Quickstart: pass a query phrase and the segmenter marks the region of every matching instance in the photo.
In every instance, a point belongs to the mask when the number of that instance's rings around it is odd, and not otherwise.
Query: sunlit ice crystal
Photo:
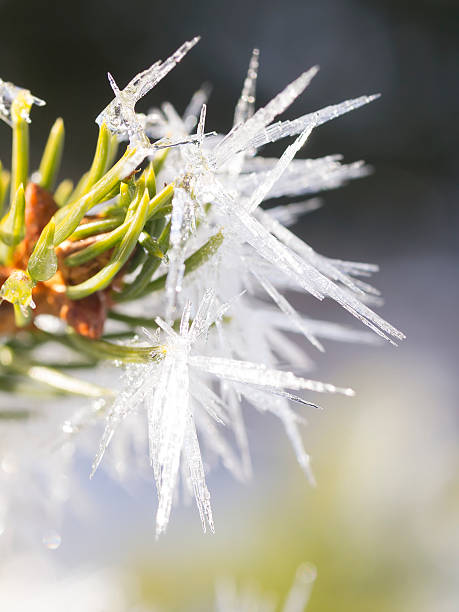
[[[206,104],[210,96],[212,89],[209,83],[204,83],[193,95],[183,114],[183,122],[187,131],[190,132],[197,125],[203,104]]]
[[[159,60],[133,78],[123,90],[115,90],[115,99],[95,118],[100,127],[104,122],[112,133],[118,135],[121,139],[128,135],[132,144],[138,141],[144,143],[144,133],[140,122],[135,115],[135,104],[163,79],[199,41],[199,37],[195,37],[178,48],[168,59],[163,62]]]
[[[185,138],[192,132],[198,122],[203,105],[207,102],[211,89],[210,84],[203,84],[193,95],[182,116],[177,111],[173,105],[169,102],[163,102],[160,108],[153,108],[149,110],[147,114],[137,113],[137,118],[140,122],[146,134],[149,138],[164,140],[171,139],[177,140],[184,139],[184,143],[189,141]]]
[[[282,176],[286,172],[297,152],[304,146],[312,131],[313,125],[304,130],[296,140],[292,144],[287,147],[281,157],[266,176],[264,181],[260,183],[251,195],[247,202],[246,207],[249,212],[253,212],[267,197],[274,185],[279,182]]]
[[[206,477],[210,462],[206,454],[220,462],[241,480],[250,473],[250,455],[241,407],[243,399],[261,412],[271,412],[281,420],[303,470],[313,483],[310,461],[299,432],[303,417],[292,408],[292,402],[301,407],[315,405],[302,397],[303,392],[332,392],[352,396],[351,389],[304,378],[314,363],[303,346],[323,349],[322,339],[366,341],[369,335],[315,321],[296,310],[286,291],[307,292],[319,299],[332,298],[380,335],[397,339],[404,336],[369,308],[380,300],[379,292],[361,279],[376,271],[376,266],[324,256],[288,229],[298,216],[316,206],[313,201],[263,211],[263,202],[286,195],[294,197],[334,188],[370,172],[363,162],[343,164],[340,156],[332,155],[316,160],[294,158],[306,145],[311,131],[326,121],[374,100],[376,96],[364,96],[322,109],[290,121],[273,122],[303,92],[316,72],[315,68],[304,73],[263,108],[255,110],[255,93],[259,55],[255,49],[235,112],[234,126],[226,136],[205,134],[207,87],[197,91],[182,117],[169,102],[145,115],[135,113],[136,102],[161,80],[196,42],[193,38],[165,62],[156,62],[121,90],[109,75],[115,98],[97,119],[100,126],[104,121],[119,140],[128,138],[132,153],[119,178],[128,176],[148,156],[153,157],[157,150],[171,147],[155,183],[173,183],[172,211],[164,219],[171,222],[169,251],[152,279],[165,287],[146,298],[144,316],[162,315],[156,321],[160,331],[153,339],[159,350],[150,361],[125,366],[121,392],[107,410],[81,411],[63,423],[62,432],[69,439],[102,416],[106,416],[106,426],[94,464],[96,470],[109,444],[114,472],[125,476],[127,464],[146,452],[139,440],[149,440],[149,456],[158,492],[157,535],[166,529],[180,479],[187,493],[195,497],[204,528],[214,528]],[[187,275],[187,258],[217,233],[224,239],[216,255]],[[257,154],[263,145],[291,136],[280,159],[264,158]],[[14,283],[7,297],[27,299],[26,292],[18,293]],[[311,344],[299,343],[288,335],[301,333]],[[6,458],[5,465],[10,472],[14,463]],[[44,537],[53,546],[57,538]],[[115,376],[112,387],[119,386]]]
[[[108,126],[112,133],[123,136],[126,131],[131,146],[137,146],[149,148],[150,143],[135,112],[135,107],[136,99],[130,96],[129,92],[120,91],[112,75],[108,72],[108,79],[115,95],[115,104],[113,113],[108,118]],[[113,127],[115,118],[118,124],[116,128]]]
[[[332,297],[356,316],[383,336],[393,335],[401,339],[400,333],[372,312],[361,302],[333,283],[341,283],[363,298],[365,292],[375,293],[372,287],[350,277],[351,269],[343,270],[339,260],[330,260],[316,253],[306,244],[282,227],[277,220],[270,218],[269,225],[267,214],[257,210],[260,204],[268,197],[283,195],[291,191],[293,195],[337,186],[345,180],[366,174],[368,170],[359,163],[342,167],[336,155],[320,160],[293,160],[294,155],[304,144],[312,128],[310,124],[292,145],[288,146],[280,160],[266,160],[259,158],[249,160],[255,171],[248,175],[240,175],[238,182],[232,177],[226,182],[224,171],[217,170],[218,166],[212,165],[212,159],[218,160],[218,152],[226,140],[230,140],[234,130],[210,152],[203,151],[195,156],[195,161],[190,157],[189,173],[194,174],[196,185],[195,192],[197,200],[203,204],[206,199],[214,200],[216,209],[222,214],[221,222],[235,242],[247,242],[265,259],[288,274],[291,280],[296,279],[300,286],[320,299],[326,296]],[[275,116],[273,109],[282,109],[285,103],[288,88],[271,102],[271,112],[261,116],[259,125]],[[335,117],[340,112],[336,108],[326,114],[327,119]],[[346,111],[359,104],[344,105]],[[258,160],[263,171],[256,173]],[[296,93],[299,87],[297,83],[291,90]],[[259,110],[247,123],[258,116]],[[289,99],[294,99],[294,93],[290,93]],[[371,101],[372,97],[366,97],[364,101]],[[317,115],[322,123],[324,116]],[[262,222],[263,228],[258,223],[258,217]],[[256,218],[249,213],[256,213]],[[244,189],[244,179],[247,185]]]
[[[266,300],[273,300],[285,317],[291,320],[295,331],[301,333],[317,348],[322,350],[322,345],[309,330],[307,325],[297,312],[275,286],[273,282],[268,279],[267,272],[257,259],[245,245],[238,243],[237,238],[226,232],[224,242],[221,247],[219,257],[213,262],[209,271],[203,270],[204,282],[212,283],[221,301],[229,299],[231,295],[239,294],[239,298],[232,301],[230,321],[230,332],[226,329],[228,325],[223,326],[221,333],[230,348],[230,352],[242,359],[257,360],[274,365],[276,361],[270,348],[271,330],[270,326],[258,324],[256,313],[264,302],[254,298],[260,296]],[[300,358],[296,349],[289,362],[304,366],[307,361],[304,356]],[[285,346],[290,345],[289,341],[285,338]],[[279,342],[279,347],[282,351],[282,342]],[[240,330],[235,336],[236,329]]]
[[[365,292],[379,294],[376,290],[369,285],[357,280],[352,277],[353,270],[349,267],[349,262],[343,266],[339,260],[333,260],[316,253],[313,248],[304,241],[299,238],[270,215],[259,209],[256,214],[264,226],[275,236],[291,247],[304,261],[313,265],[316,269],[329,278],[346,286],[357,294],[362,296]]]
[[[362,162],[354,162],[350,164],[342,164],[338,155],[316,159],[294,160],[289,164],[280,180],[276,181],[265,195],[264,199],[276,198],[286,196],[291,197],[314,194],[324,190],[329,190],[342,186],[350,180],[365,177],[370,173],[371,169]],[[243,195],[250,196],[254,190],[265,185],[267,180],[272,175],[272,169],[277,166],[278,159],[256,157],[246,162],[239,177],[238,189]]]
[[[297,135],[309,126],[317,126],[336,118],[346,113],[356,109],[379,98],[381,94],[375,94],[371,95],[365,95],[358,98],[347,100],[337,104],[328,106],[315,112],[309,113],[292,121],[283,121],[272,124],[258,134],[251,142],[251,146],[257,148],[285,137]]]
[[[220,167],[230,160],[233,155],[242,151],[249,146],[250,141],[261,131],[274,120],[275,117],[285,111],[292,103],[304,90],[318,71],[318,67],[313,67],[308,71],[301,74],[296,80],[291,83],[265,106],[256,111],[254,115],[241,124],[237,125],[217,146],[215,153],[217,165]]]
[[[206,203],[211,200],[217,226],[224,225],[226,238],[235,251],[247,247],[253,251],[242,256],[242,267],[248,276],[252,275],[286,316],[296,331],[301,331],[314,342],[313,337],[308,331],[306,321],[296,313],[271,281],[272,274],[284,273],[289,283],[311,293],[317,298],[332,297],[377,332],[401,337],[403,336],[364,305],[373,289],[352,276],[372,271],[371,266],[329,259],[320,255],[305,243],[296,241],[272,214],[269,220],[258,207],[285,178],[285,186],[292,182],[291,170],[297,165],[299,181],[305,169],[322,168],[316,174],[323,181],[310,181],[310,191],[335,186],[347,178],[353,178],[353,172],[364,174],[360,164],[342,168],[338,158],[332,156],[319,160],[293,161],[294,155],[305,142],[311,130],[311,118],[302,124],[307,126],[294,143],[288,147],[280,160],[265,160],[254,158],[247,160],[247,168],[251,163],[255,174],[255,183],[243,193],[237,180],[231,189],[225,182],[226,166],[218,163],[217,151],[239,131],[237,127],[225,138],[218,140],[215,149],[203,142],[203,112],[195,143],[182,148],[178,156],[184,165],[178,167],[181,174],[177,182],[184,185],[184,198],[194,202],[203,209]],[[282,418],[294,445],[299,448],[295,416],[286,407],[285,401],[296,398],[280,386],[280,382],[293,384],[289,377],[276,378],[273,367],[251,365],[245,360],[235,379],[232,373],[238,360],[231,357],[221,357],[224,361],[209,363],[207,355],[189,355],[188,364],[201,368],[204,373],[217,377],[262,410],[266,407],[266,394],[274,395],[277,414]],[[257,114],[247,120],[253,129],[263,131],[268,123],[294,98],[300,88],[298,84],[286,90],[271,104],[270,113],[258,113],[258,125],[250,124]],[[175,301],[182,290],[183,254],[182,253],[169,270],[169,290]],[[163,530],[169,516],[176,476],[161,503],[159,531]],[[182,223],[184,207],[180,196],[177,201],[176,213],[177,245],[182,244]],[[228,161],[249,146],[250,141],[241,134],[229,156]],[[170,106],[165,109],[170,124],[180,125],[180,119]],[[314,116],[314,121],[336,116],[340,113],[336,110]],[[263,387],[263,375],[277,382],[277,386],[267,389]],[[334,386],[303,387],[331,391],[338,390]],[[308,191],[307,183],[293,188],[296,195],[299,190]],[[300,462],[307,467],[308,460],[299,450]],[[262,261],[270,271],[267,277],[263,275]],[[157,461],[155,471],[159,482],[161,470]],[[228,368],[224,376],[218,366]],[[225,401],[232,395],[225,390]],[[189,379],[183,388],[191,388]],[[178,440],[184,445],[184,433]],[[176,452],[173,466],[178,465]],[[343,106],[350,111],[353,104]],[[338,176],[335,181],[333,175],[336,170]],[[249,370],[255,378],[250,379]]]
[[[101,449],[95,463],[96,468],[118,424],[129,413],[143,405],[147,413],[149,434],[150,458],[154,473],[158,492],[157,529],[158,536],[167,527],[181,462],[185,463],[205,530],[206,522],[213,531],[213,523],[209,494],[205,483],[204,472],[193,416],[192,394],[189,379],[188,357],[192,344],[198,340],[202,334],[207,332],[209,313],[204,296],[203,303],[191,325],[189,324],[190,306],[186,307],[181,320],[180,333],[175,332],[165,321],[158,319],[158,323],[162,328],[166,337],[164,345],[164,358],[157,364],[145,366],[142,378],[138,372],[137,384],[122,392],[117,399],[109,416],[106,430],[101,445]],[[204,420],[200,418],[200,426],[204,426]]]
[[[218,159],[218,152],[227,140],[230,141],[237,128],[218,144],[210,156],[204,151],[201,157],[197,156],[193,166],[192,160],[189,172],[194,173],[199,185],[196,190],[199,199],[199,186],[201,190],[202,201],[207,197],[214,197],[218,205],[224,203],[223,210],[229,214],[223,222],[237,238],[244,237],[244,230],[251,229],[256,230],[256,221],[252,218],[244,216],[246,212],[255,211],[263,200],[269,197],[291,194],[295,195],[335,187],[349,179],[365,175],[368,171],[360,162],[347,166],[341,166],[338,156],[330,156],[321,160],[293,160],[294,155],[304,144],[312,128],[312,117],[320,123],[374,99],[370,96],[330,107],[325,113],[318,112],[307,116],[309,121],[302,123],[308,126],[293,145],[288,146],[280,160],[269,160],[262,158],[255,158],[248,160],[249,167],[253,167],[254,172],[240,176],[236,184],[232,175],[234,170],[229,171],[228,182],[229,191],[225,192],[218,187],[219,183],[226,181],[224,172],[212,170],[211,158]],[[339,268],[339,264],[328,260],[317,254],[313,255],[312,249],[304,244],[303,255],[307,251],[308,261],[318,271],[326,275],[320,283],[323,287],[326,277],[334,281],[341,282],[362,296],[365,291],[374,292],[371,287],[358,281],[354,281]],[[262,126],[287,104],[286,100],[292,100],[306,80],[300,77],[301,85],[296,81],[273,100],[266,108],[271,108],[270,112],[262,114],[262,108],[252,118],[259,117],[258,126]],[[282,245],[278,245],[277,251],[282,250],[300,274],[301,263],[296,255],[285,252]],[[321,299],[325,296],[318,286],[314,289],[313,284],[303,282],[303,287]],[[243,203],[244,210],[242,215],[237,214],[242,207],[241,198],[236,195],[242,193],[249,199]],[[242,223],[241,232],[232,232],[238,221]],[[268,234],[265,241],[274,247],[273,236]],[[273,247],[270,251],[271,262],[276,253]],[[257,240],[259,254],[263,243]],[[341,303],[344,303],[344,294],[340,294]],[[264,230],[258,228],[258,234],[263,234]],[[281,261],[278,256],[275,261]]]
[[[327,321],[312,319],[299,313],[305,327],[317,338],[342,342],[354,342],[368,344],[376,344],[380,341],[376,335],[364,330],[351,328],[347,326]],[[278,310],[269,307],[265,304],[261,302],[257,305],[257,315],[263,323],[268,329],[273,328],[281,332],[298,333],[299,329],[295,321],[283,314],[282,310]],[[284,341],[284,335],[281,340]]]
[[[199,275],[186,284],[185,293],[198,300],[202,286],[213,286],[220,301],[226,301],[239,294],[237,299],[232,300],[230,312],[224,324],[217,324],[220,341],[214,351],[225,356],[252,361],[258,361],[276,367],[279,362],[290,364],[295,364],[296,368],[310,369],[314,363],[307,354],[305,345],[291,340],[284,332],[303,334],[312,345],[322,350],[323,346],[319,338],[370,343],[376,341],[377,336],[361,330],[353,330],[343,326],[314,321],[296,310],[285,296],[285,289],[291,290],[299,289],[293,285],[286,286],[282,281],[282,276],[273,274],[266,262],[251,251],[249,246],[238,243],[237,237],[225,231],[225,238],[217,256],[201,269]]]
[[[267,228],[261,229],[257,222],[244,215],[245,225],[250,227],[246,239],[261,256],[286,275],[292,282],[317,298],[322,299],[327,296],[332,298],[376,332],[388,339],[392,336],[401,339],[403,335],[373,312],[356,296],[340,287],[335,281],[343,281],[354,286],[354,282],[321,257],[315,257],[306,247],[299,249],[301,253],[296,252],[290,247],[294,246],[288,238],[284,241],[267,230]]]
[[[314,405],[291,392],[303,390],[322,393],[341,393],[352,396],[352,390],[298,376],[291,372],[279,370],[258,363],[225,357],[208,356],[205,351],[208,337],[214,334],[219,322],[231,306],[227,304],[218,304],[213,290],[207,288],[193,316],[191,302],[185,305],[178,329],[172,327],[160,317],[156,320],[161,330],[162,359],[154,363],[138,365],[134,377],[116,399],[107,419],[106,429],[94,465],[94,471],[99,464],[118,427],[129,414],[144,412],[147,416],[149,437],[150,457],[158,493],[158,508],[156,518],[157,535],[161,534],[167,527],[180,474],[185,474],[196,500],[204,530],[207,524],[213,531],[213,522],[209,491],[206,484],[204,463],[201,454],[201,442],[220,457],[224,465],[241,476],[241,465],[223,436],[219,435],[217,425],[222,423],[239,438],[236,430],[242,422],[233,422],[236,413],[226,403],[226,394],[221,399],[212,388],[218,380],[226,382],[237,394],[233,397],[245,398],[262,412],[271,411],[281,419],[294,446],[299,462],[313,481],[308,456],[304,450],[298,428],[300,420],[287,403],[292,400],[304,405]]]
[[[255,108],[255,91],[258,72],[259,60],[259,50],[255,48],[252,53],[247,76],[244,82],[243,89],[239,100],[236,106],[234,116],[234,126],[235,126],[246,121],[254,114]]]
[[[401,339],[404,335],[374,313],[357,298],[344,291],[335,283],[340,282],[362,296],[365,290],[373,291],[373,289],[353,280],[325,258],[313,252],[311,248],[272,218],[265,218],[267,213],[257,212],[257,216],[264,215],[262,224],[253,213],[286,172],[296,151],[303,145],[310,132],[308,127],[297,139],[295,143],[287,148],[283,155],[266,175],[264,182],[258,185],[254,193],[247,199],[238,197],[237,187],[232,189],[222,184],[221,177],[210,165],[200,167],[196,187],[197,199],[203,202],[211,197],[221,216],[220,222],[228,229],[235,241],[250,244],[259,255],[288,276],[305,290],[320,299],[331,297],[376,332],[388,339],[392,336]]]
[[[0,305],[3,300],[19,306],[24,312],[26,315],[29,307],[35,308],[35,304],[32,297],[32,291],[34,284],[29,275],[21,270],[14,270],[3,284],[0,290]]]
[[[11,115],[13,103],[21,96],[24,100],[25,104],[21,106],[20,113],[23,119],[30,123],[29,108],[33,103],[38,106],[42,106],[46,104],[46,102],[35,96],[28,90],[17,86],[10,82],[5,82],[0,77],[0,118],[11,126],[13,122],[12,113]]]
[[[291,145],[277,163],[269,172],[264,183],[258,187],[254,194],[247,200],[239,198],[236,191],[223,186],[217,174],[202,174],[202,197],[207,197],[211,194],[221,216],[221,223],[229,229],[235,241],[251,245],[256,253],[308,292],[320,299],[328,296],[335,300],[379,334],[387,338],[394,336],[400,339],[403,335],[366,307],[361,301],[341,289],[335,282],[343,282],[359,294],[363,293],[362,286],[352,280],[324,258],[314,254],[310,248],[275,220],[267,217],[266,213],[258,211],[256,216],[250,213],[255,212],[269,190],[273,188],[288,166],[285,162],[292,147],[294,151],[297,146]],[[303,141],[310,130],[306,130],[297,138],[297,143]],[[257,218],[262,214],[264,215],[262,224]]]
[[[287,227],[294,225],[304,214],[315,211],[322,206],[322,201],[318,198],[311,198],[305,201],[291,203],[273,207],[267,211],[269,215]]]
[[[166,286],[166,294],[167,304],[166,317],[169,321],[175,314],[177,294],[181,291],[184,272],[185,249],[187,244],[187,240],[196,228],[195,209],[195,204],[186,190],[180,187],[175,189],[172,206],[170,242],[169,265]]]
[[[256,85],[258,73],[259,61],[259,50],[255,48],[252,53],[247,74],[240,97],[235,108],[233,127],[234,128],[245,122],[252,117],[255,111],[255,100]],[[245,150],[234,156],[229,164],[227,169],[230,174],[239,174],[246,155],[255,153],[253,151]]]

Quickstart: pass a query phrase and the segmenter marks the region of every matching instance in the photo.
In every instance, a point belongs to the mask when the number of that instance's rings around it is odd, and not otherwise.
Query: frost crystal
[[[32,95],[30,91],[19,87],[9,82],[5,82],[0,77],[0,118],[11,126],[13,121],[11,113],[13,102],[17,99],[19,95],[23,96],[26,103],[20,110],[20,113],[23,119],[30,123],[30,118],[27,106],[34,104],[38,106],[42,106],[46,104],[44,101]]]
[[[166,284],[167,309],[166,314],[168,321],[174,316],[176,308],[176,299],[178,294],[181,290],[183,277],[185,269],[184,261],[185,257],[185,248],[189,237],[193,231],[196,225],[193,202],[187,193],[182,187],[175,190],[172,206],[170,242],[169,267]]]
[[[250,62],[247,76],[245,80],[241,96],[236,106],[234,117],[234,127],[246,121],[254,114],[255,104],[255,91],[258,72],[259,60],[259,50],[254,48]]]
[[[181,114],[167,101],[141,115],[135,105],[171,71],[198,42],[198,37],[184,44],[164,62],[158,60],[120,89],[109,73],[114,98],[95,120],[101,128],[93,165],[73,190],[64,180],[53,195],[59,207],[56,226],[49,221],[46,232],[56,231],[60,240],[40,236],[39,241],[51,248],[52,269],[38,270],[32,256],[22,262],[9,248],[24,228],[4,234],[0,260],[7,273],[0,289],[0,297],[14,304],[15,323],[26,325],[36,295],[36,316],[56,314],[44,309],[40,293],[60,277],[53,302],[66,322],[78,319],[71,334],[64,328],[45,330],[36,319],[32,322],[41,330],[37,338],[27,328],[0,347],[0,374],[7,384],[26,375],[58,391],[98,398],[96,404],[79,408],[72,417],[66,414],[56,437],[75,448],[82,432],[103,420],[105,427],[93,465],[93,475],[110,445],[111,463],[104,459],[103,466],[123,481],[130,465],[153,472],[158,496],[156,535],[165,532],[179,490],[185,499],[195,498],[204,530],[215,529],[205,475],[219,461],[241,481],[251,476],[251,456],[243,415],[244,403],[279,417],[302,469],[313,484],[314,478],[300,432],[305,407],[317,407],[309,393],[336,393],[352,397],[352,389],[309,378],[315,350],[324,351],[329,340],[369,343],[385,339],[394,344],[405,336],[372,309],[382,303],[380,293],[369,283],[378,266],[321,254],[313,236],[303,241],[291,229],[301,215],[322,206],[316,194],[370,174],[371,169],[361,161],[346,163],[336,154],[316,159],[298,158],[307,147],[311,133],[325,123],[375,100],[378,95],[365,95],[284,121],[281,116],[309,85],[319,68],[313,67],[285,87],[262,108],[255,108],[260,51],[254,49],[228,134],[205,132],[210,86],[202,85]],[[26,360],[24,356],[51,339],[83,354],[85,365],[96,379],[107,370],[94,366],[106,358],[124,369],[104,388],[61,371],[54,354],[49,367],[36,366],[36,356]],[[330,298],[377,334],[312,319],[294,306],[304,294],[320,300]],[[0,117],[10,124],[19,117],[29,122],[30,104],[43,104],[28,91],[0,80]],[[29,477],[13,487],[10,478],[8,456],[0,476],[6,483],[7,495],[0,494],[0,525],[15,512],[9,501],[36,481],[35,447],[26,455]],[[52,186],[62,146],[63,127],[60,121],[51,133],[39,170],[45,191]],[[300,576],[285,606],[285,612],[300,611],[307,589]],[[263,145],[286,139],[280,159],[262,156]],[[10,182],[25,183],[29,169],[16,161]],[[6,193],[11,174],[0,168],[0,201]],[[60,539],[52,524],[44,539],[51,548]],[[128,140],[127,151],[115,162],[116,141]],[[102,318],[96,330],[92,329],[93,307]],[[9,214],[7,220],[21,225],[21,214]],[[272,206],[281,197],[292,198],[290,204]],[[11,261],[25,263],[20,270],[9,269]],[[36,284],[56,268],[60,274]],[[136,335],[144,325],[144,342]]]
[[[274,142],[285,137],[297,135],[308,127],[320,125],[371,102],[379,98],[380,94],[376,94],[369,96],[364,96],[326,107],[320,110],[303,116],[293,121],[286,121],[273,124],[266,128],[263,132],[253,139],[252,146],[258,148],[270,142]]]
[[[184,151],[185,173],[193,198],[202,210],[208,201],[214,201],[216,223],[224,227],[229,238],[240,245],[249,244],[260,257],[285,274],[291,282],[320,299],[329,296],[375,331],[392,342],[390,336],[400,339],[404,336],[373,312],[350,292],[340,287],[339,283],[359,296],[374,292],[372,288],[341,270],[338,262],[332,262],[319,255],[271,216],[258,209],[264,199],[286,195],[298,195],[338,186],[348,179],[364,175],[367,171],[360,162],[342,167],[336,157],[310,161],[294,161],[294,156],[304,145],[311,131],[315,126],[372,100],[376,96],[366,96],[334,106],[291,122],[274,139],[297,133],[300,125],[303,130],[292,145],[288,146],[279,160],[253,159],[248,162],[251,174],[242,174],[236,182],[234,173],[240,164],[232,165],[232,160],[237,159],[246,148],[267,141],[264,137],[272,120],[287,108],[309,83],[318,70],[314,67],[289,85],[269,103],[244,122],[236,125],[231,132],[213,147],[206,146],[202,141],[189,145],[188,152]],[[169,284],[169,303],[173,303],[172,290],[177,295],[181,288],[176,265],[169,270],[173,278]],[[257,167],[260,163],[262,168],[261,173]]]
[[[242,474],[236,460],[216,429],[216,423],[225,423],[228,428],[236,431],[240,423],[232,421],[232,409],[214,393],[212,380],[219,379],[263,412],[269,410],[282,420],[303,468],[313,482],[308,456],[304,450],[297,427],[298,418],[288,405],[289,400],[305,405],[315,405],[290,392],[304,390],[322,393],[340,393],[353,396],[353,390],[297,376],[291,372],[270,368],[254,362],[204,355],[198,349],[203,349],[211,327],[219,322],[229,308],[229,303],[217,307],[214,291],[207,289],[190,324],[191,302],[186,303],[180,322],[179,331],[174,330],[166,321],[156,318],[163,335],[162,351],[164,356],[160,361],[137,368],[135,377],[118,397],[108,416],[106,428],[94,466],[95,471],[118,425],[130,414],[144,408],[147,412],[150,456],[159,498],[156,525],[157,536],[164,531],[168,523],[181,466],[187,485],[195,496],[204,531],[207,525],[214,531],[212,514],[198,435],[209,441],[211,449],[222,457],[223,464],[233,467],[238,475]]]
[[[221,167],[235,154],[245,149],[251,144],[251,140],[273,121],[275,117],[285,111],[300,94],[304,91],[318,71],[318,67],[314,67],[301,75],[274,98],[264,107],[258,110],[253,116],[248,118],[244,123],[236,125],[234,129],[229,133],[217,147],[216,156],[217,165]]]
[[[163,304],[165,317],[155,319],[161,331],[163,360],[137,367],[110,412],[94,469],[99,463],[119,424],[130,414],[143,410],[147,413],[150,456],[159,497],[156,526],[158,535],[166,529],[180,474],[196,500],[204,528],[214,528],[201,451],[202,443],[240,478],[250,475],[250,456],[240,405],[241,397],[263,412],[269,410],[281,418],[301,466],[313,483],[309,457],[305,451],[297,426],[301,420],[290,406],[289,401],[315,406],[294,393],[300,391],[353,394],[352,390],[316,381],[278,368],[279,358],[308,370],[311,361],[284,333],[300,333],[317,349],[324,350],[319,338],[363,342],[371,341],[368,334],[308,319],[295,310],[282,292],[286,288],[307,292],[319,299],[330,297],[387,340],[404,336],[366,306],[377,298],[378,292],[359,278],[375,272],[375,266],[324,257],[287,229],[301,213],[318,207],[318,200],[263,211],[260,205],[269,198],[301,195],[335,187],[369,172],[361,162],[345,165],[337,155],[314,160],[295,160],[296,153],[304,147],[313,128],[373,100],[378,96],[364,96],[303,116],[296,120],[271,124],[307,86],[317,71],[316,67],[304,73],[261,109],[254,111],[258,56],[255,49],[235,113],[234,128],[226,135],[208,139],[204,131],[207,91],[198,91],[182,119],[169,103],[143,117],[147,132],[156,137],[186,138],[193,124],[198,123],[195,135],[184,146],[171,151],[166,175],[176,183],[172,204],[170,242]],[[187,256],[218,228],[225,236],[218,255],[188,281],[185,277]],[[297,136],[278,160],[258,156],[259,146],[289,136]],[[239,458],[219,430],[223,422],[234,437]],[[200,304],[190,325],[191,298]],[[177,330],[177,314],[180,307],[184,310]],[[266,299],[272,301],[278,310],[267,308]]]
[[[115,98],[99,115],[96,120],[99,126],[105,122],[110,131],[122,138],[128,136],[131,144],[145,144],[144,133],[140,123],[135,114],[135,104],[162,80],[183,58],[199,41],[199,37],[195,37],[190,41],[185,43],[180,47],[165,61],[157,61],[147,69],[135,76],[121,92],[118,88],[110,74],[109,79],[115,94]]]

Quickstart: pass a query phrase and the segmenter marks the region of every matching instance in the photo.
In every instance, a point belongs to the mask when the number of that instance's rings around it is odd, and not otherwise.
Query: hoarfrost
[[[26,103],[30,106],[34,104],[38,106],[42,106],[46,104],[46,102],[35,96],[28,90],[17,86],[10,82],[5,82],[0,77],[0,118],[12,127],[12,118],[11,111],[13,103],[19,95],[23,95]],[[21,110],[21,116],[27,123],[31,122],[28,109],[24,106]]]
[[[242,479],[248,467],[248,450],[243,423],[231,403],[241,395],[261,411],[270,410],[282,420],[299,462],[312,482],[314,481],[298,428],[300,420],[289,406],[289,401],[315,407],[314,403],[292,394],[289,390],[304,390],[322,393],[341,393],[349,396],[354,393],[351,389],[300,377],[290,372],[266,367],[257,363],[222,357],[208,356],[202,353],[210,328],[219,321],[228,308],[226,304],[218,305],[214,291],[207,288],[191,321],[192,305],[186,302],[180,321],[179,332],[172,328],[168,322],[158,317],[156,322],[162,331],[162,351],[164,356],[160,361],[137,366],[126,378],[125,388],[119,395],[107,417],[106,427],[94,465],[96,469],[117,428],[128,415],[143,409],[147,415],[150,459],[158,493],[158,508],[156,518],[156,532],[158,536],[165,531],[168,524],[180,473],[185,474],[195,497],[204,531],[208,525],[212,532],[214,527],[199,438],[203,439],[214,453],[221,457],[223,464]],[[216,426],[222,423],[234,433],[246,456],[242,465]],[[221,399],[211,388],[216,378],[228,385]]]

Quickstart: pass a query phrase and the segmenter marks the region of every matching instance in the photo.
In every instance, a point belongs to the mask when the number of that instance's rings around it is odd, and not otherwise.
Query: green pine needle
[[[40,186],[50,191],[53,189],[60,167],[63,151],[65,135],[64,123],[62,119],[58,118],[55,122],[50,131],[40,164],[39,169],[40,180],[39,181]]]

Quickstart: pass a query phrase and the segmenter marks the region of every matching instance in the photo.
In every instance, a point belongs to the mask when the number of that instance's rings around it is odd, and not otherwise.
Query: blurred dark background
[[[379,257],[395,247],[407,252],[429,247],[448,252],[457,242],[457,173],[459,130],[459,2],[452,0],[310,0],[213,2],[204,0],[159,2],[104,0],[71,2],[24,2],[0,0],[0,77],[24,86],[47,101],[46,109],[34,109],[33,144],[38,149],[46,138],[46,129],[56,116],[63,115],[68,131],[66,173],[77,175],[88,163],[88,144],[96,139],[95,117],[112,96],[105,74],[110,70],[122,87],[137,72],[160,58],[164,59],[184,41],[199,33],[203,40],[173,72],[138,106],[144,109],[167,98],[182,111],[192,93],[202,81],[210,81],[214,88],[209,107],[208,126],[221,131],[228,129],[253,45],[261,49],[258,103],[264,103],[303,70],[318,63],[322,70],[287,116],[293,116],[364,93],[382,92],[382,99],[320,129],[310,141],[306,153],[312,157],[335,152],[343,153],[348,161],[362,158],[375,167],[376,175],[326,197],[328,208],[314,219],[315,235],[323,232],[329,245],[347,244],[347,257]],[[1,141],[2,159],[9,144],[9,132],[3,127]],[[358,247],[344,235],[349,231],[359,237]]]
[[[347,161],[364,159],[375,168],[374,175],[323,195],[325,206],[304,219],[296,230],[318,251],[334,257],[381,263],[382,271],[374,280],[388,300],[381,314],[407,333],[408,339],[399,349],[338,346],[329,344],[326,356],[317,356],[317,377],[351,385],[359,392],[354,401],[326,400],[327,413],[314,417],[306,434],[320,485],[317,492],[308,491],[276,424],[249,420],[258,486],[247,490],[218,474],[211,479],[217,522],[216,539],[203,538],[193,511],[183,511],[159,546],[153,542],[150,491],[141,511],[135,499],[112,503],[114,493],[99,488],[107,506],[91,525],[70,525],[61,554],[73,560],[103,554],[126,561],[126,547],[132,560],[143,549],[147,592],[174,605],[187,600],[187,589],[211,589],[214,568],[260,579],[277,589],[286,588],[296,564],[305,559],[319,564],[319,577],[310,610],[457,611],[459,556],[458,415],[457,411],[459,214],[459,3],[452,0],[297,0],[169,1],[19,2],[0,0],[0,75],[44,98],[48,106],[33,111],[32,159],[37,163],[48,129],[56,115],[65,117],[67,134],[64,174],[75,178],[86,169],[98,131],[93,121],[112,96],[105,74],[110,70],[121,87],[137,72],[165,57],[197,33],[203,38],[178,67],[139,105],[140,111],[168,99],[182,112],[194,90],[205,80],[214,85],[208,111],[208,129],[229,130],[253,45],[261,48],[257,101],[262,105],[303,70],[317,63],[322,70],[286,115],[287,119],[352,97],[381,91],[381,99],[316,130],[302,154],[312,157],[341,152]],[[303,307],[317,317],[349,322],[349,317],[334,306],[305,299]],[[0,159],[9,159],[10,131],[3,125],[0,134]],[[256,441],[261,426],[264,439]],[[178,580],[186,586],[174,589]]]

